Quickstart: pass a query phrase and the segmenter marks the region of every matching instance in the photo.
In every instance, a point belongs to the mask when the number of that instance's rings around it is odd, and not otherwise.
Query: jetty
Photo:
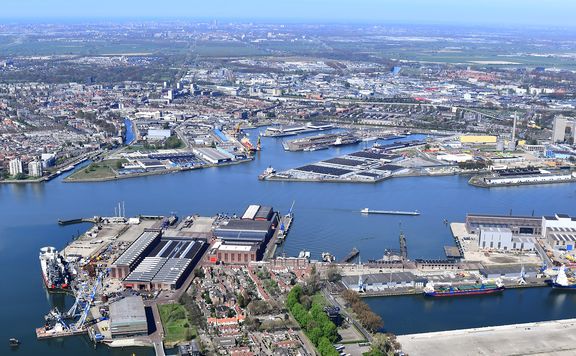
[[[99,219],[99,218],[94,217],[96,218],[86,218],[66,219],[68,220],[60,219],[58,220],[58,224],[63,226],[75,224],[86,223],[97,223]]]
[[[354,258],[358,256],[359,252],[360,251],[356,248],[353,248],[350,252],[350,253],[345,256],[340,262],[341,263],[347,263],[351,262]]]
[[[281,218],[279,230],[276,243],[280,244],[283,242],[287,235],[291,226],[292,222],[294,218],[293,210],[294,204],[296,202],[293,202],[291,207],[288,213]]]

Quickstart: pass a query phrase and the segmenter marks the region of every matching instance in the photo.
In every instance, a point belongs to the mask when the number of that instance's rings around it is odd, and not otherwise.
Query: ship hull
[[[459,296],[480,295],[500,293],[506,288],[502,287],[497,287],[499,288],[482,289],[478,289],[462,291],[452,291],[440,292],[436,291],[432,292],[425,292],[425,296],[432,297],[454,297]]]
[[[52,285],[49,281],[47,273],[47,269],[46,264],[44,261],[41,261],[42,278],[45,286],[49,291],[53,291],[57,290],[56,286]]]
[[[65,291],[70,289],[69,281],[71,277],[69,276],[67,271],[65,272],[60,272],[60,270],[54,272],[54,267],[49,266],[56,262],[56,256],[57,252],[54,250],[50,251],[42,251],[40,257],[40,264],[42,277],[44,284],[46,288],[49,292],[54,291]],[[63,275],[56,277],[58,280],[56,283],[54,280],[54,276],[51,276],[51,273],[56,273]],[[65,268],[61,264],[58,268]]]
[[[557,283],[552,282],[554,283],[551,283],[552,288],[557,289],[563,289],[572,290],[576,290],[576,284],[570,285],[565,285],[567,286],[557,284]]]

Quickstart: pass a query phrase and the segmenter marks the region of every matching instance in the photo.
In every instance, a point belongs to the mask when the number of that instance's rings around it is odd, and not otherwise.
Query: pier
[[[293,219],[293,215],[294,214],[290,213],[285,215],[281,218],[280,229],[280,230],[278,234],[276,244],[281,244],[285,239],[288,233],[292,223]]]
[[[70,225],[74,224],[87,223],[95,223],[99,220],[95,218],[78,218],[76,219],[70,219],[66,220],[60,219],[58,220],[58,224],[62,226]]]
[[[359,250],[355,248],[353,248],[348,255],[347,255],[339,262],[342,263],[348,263],[352,261],[353,259],[359,255]]]
[[[36,335],[38,340],[46,339],[63,337],[79,335],[88,333],[86,329],[71,330],[67,329],[59,330],[52,329],[47,331],[45,327],[36,328]]]
[[[573,355],[576,351],[576,319],[561,320],[488,327],[404,335],[397,336],[402,346],[402,350],[411,355],[441,355],[452,356],[469,354],[472,349],[474,354],[491,355],[534,355],[538,354]]]

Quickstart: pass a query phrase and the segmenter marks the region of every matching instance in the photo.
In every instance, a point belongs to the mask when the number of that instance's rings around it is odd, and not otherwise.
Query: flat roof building
[[[258,220],[249,220],[230,220],[226,225],[222,225],[216,229],[214,231],[215,236],[227,242],[254,242],[267,243],[272,234],[273,233],[276,221]]]
[[[149,252],[152,251],[160,240],[161,232],[156,230],[149,230],[144,232],[143,232],[141,236],[133,242],[111,266],[111,276],[114,278],[122,279],[128,276],[128,275]]]
[[[144,304],[141,296],[130,296],[110,304],[110,329],[112,338],[117,338],[139,336],[144,336],[148,334],[148,326]]]
[[[211,249],[208,255],[208,260],[213,263],[220,262],[228,264],[236,264],[247,265],[251,262],[261,259],[263,251],[262,245],[258,243],[237,245],[239,244],[225,244],[218,240]]]
[[[186,279],[202,257],[207,248],[207,242],[200,240],[193,240],[172,238],[170,239],[163,239],[148,256],[144,258],[140,264],[122,281],[123,287],[138,290],[172,290],[180,288]]]
[[[229,162],[233,160],[234,156],[226,151],[213,148],[194,148],[193,151],[197,156],[210,163],[215,164]]]
[[[378,273],[359,276],[342,276],[342,282],[346,288],[356,291],[371,292],[385,291],[389,289],[404,288],[421,288],[425,285],[426,281],[410,272],[394,272],[390,273]]]
[[[468,214],[466,217],[466,228],[469,233],[474,234],[479,234],[480,228],[484,227],[507,228],[511,230],[514,235],[540,235],[542,230],[542,218],[538,216],[520,216],[473,214]]]

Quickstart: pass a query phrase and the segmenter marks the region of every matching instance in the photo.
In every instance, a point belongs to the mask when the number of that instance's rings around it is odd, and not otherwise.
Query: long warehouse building
[[[120,279],[125,278],[144,258],[148,253],[154,249],[160,240],[161,236],[161,230],[147,230],[130,245],[111,266],[111,277]]]
[[[122,284],[127,288],[132,288],[138,290],[172,290],[180,288],[182,284],[201,258],[207,248],[207,244],[201,240],[193,240],[169,238],[171,239],[163,239],[149,255],[143,259],[141,263],[123,280]]]

